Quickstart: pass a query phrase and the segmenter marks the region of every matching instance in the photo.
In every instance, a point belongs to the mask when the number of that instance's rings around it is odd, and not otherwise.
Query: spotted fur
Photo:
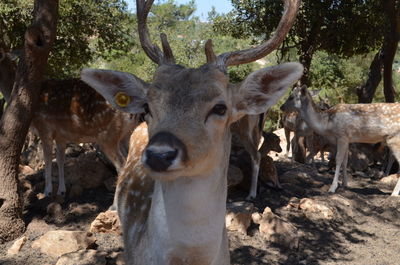
[[[299,111],[300,115],[315,132],[326,137],[333,143],[337,143],[336,164],[336,169],[334,179],[329,191],[334,193],[338,186],[338,180],[341,166],[343,166],[343,185],[347,187],[347,175],[346,171],[348,156],[348,145],[353,142],[364,143],[371,143],[386,142],[389,147],[398,161],[400,161],[400,103],[382,103],[360,104],[339,104],[327,110],[323,111],[318,110],[315,105],[311,96],[305,87],[298,87],[293,90],[292,94],[285,103],[287,108]],[[400,189],[400,180],[399,180],[391,195],[399,195]]]

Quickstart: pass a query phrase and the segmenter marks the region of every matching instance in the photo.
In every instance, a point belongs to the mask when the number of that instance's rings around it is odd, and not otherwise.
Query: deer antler
[[[142,47],[147,55],[151,60],[159,65],[166,63],[172,64],[176,63],[171,49],[166,36],[163,32],[160,36],[162,41],[163,53],[160,49],[156,44],[152,43],[150,37],[147,25],[147,18],[154,0],[136,0],[137,7],[138,29],[140,42]]]
[[[223,67],[236,65],[248,63],[259,59],[264,57],[270,53],[278,47],[283,41],[286,35],[289,31],[293,24],[300,5],[300,0],[284,0],[284,11],[281,19],[273,35],[269,40],[258,46],[250,49],[228,52],[222,54],[218,56],[216,60],[209,60],[208,54],[214,53],[209,50],[213,48],[206,48],[207,62],[217,62],[217,64]]]

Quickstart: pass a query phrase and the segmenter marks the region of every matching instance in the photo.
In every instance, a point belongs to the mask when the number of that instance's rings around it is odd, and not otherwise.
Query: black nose
[[[159,172],[166,171],[178,155],[178,150],[176,149],[172,151],[162,152],[158,152],[150,150],[146,150],[146,159],[145,163],[153,170]]]

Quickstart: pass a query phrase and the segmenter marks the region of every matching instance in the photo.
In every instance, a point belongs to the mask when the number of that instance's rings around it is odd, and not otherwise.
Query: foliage
[[[189,67],[198,67],[206,62],[204,50],[204,44],[207,39],[212,39],[215,53],[218,54],[228,51],[246,48],[250,46],[250,40],[238,40],[228,36],[224,36],[217,34],[213,31],[213,21],[201,22],[199,18],[192,16],[195,9],[194,1],[191,1],[186,4],[177,5],[174,1],[170,0],[164,3],[154,5],[149,15],[148,22],[149,31],[152,41],[161,46],[159,36],[160,32],[166,33],[169,38],[169,42],[174,53],[177,63]],[[107,61],[101,58],[93,62],[91,66],[130,72],[147,81],[151,80],[156,66],[144,53],[139,42],[135,42],[128,53]],[[233,82],[239,82],[258,65],[253,64],[230,68],[229,71]],[[139,39],[136,22],[136,17],[130,21],[129,27],[133,30],[131,38],[137,40]],[[214,16],[219,15],[214,12]]]
[[[345,1],[331,0],[325,1],[307,0],[303,0],[294,25],[289,33],[284,46],[293,45],[300,51],[302,46],[307,49],[317,50],[321,50],[344,57],[349,57],[355,54],[364,54],[375,49],[380,46],[383,38],[382,33],[382,26],[384,22],[382,14],[382,5],[380,1],[372,0],[357,0]],[[258,1],[246,0],[231,0],[234,10],[227,14],[216,19],[215,28],[218,32],[231,35],[237,38],[245,37],[262,38],[268,38],[276,27],[282,15],[283,5],[283,1],[271,0],[262,0]],[[289,50],[283,49],[283,53]]]
[[[127,25],[129,21],[129,15],[125,1],[121,0],[89,0],[85,1],[75,0],[60,1],[60,13],[56,39],[52,53],[49,59],[48,71],[47,75],[53,77],[62,77],[76,75],[81,67],[96,57],[102,57],[109,58],[126,52],[131,45],[132,40]],[[27,0],[7,0],[0,3],[0,23],[2,24],[3,32],[6,36],[5,39],[10,49],[17,49],[22,47],[24,33],[28,24],[30,24],[33,7],[33,1]]]

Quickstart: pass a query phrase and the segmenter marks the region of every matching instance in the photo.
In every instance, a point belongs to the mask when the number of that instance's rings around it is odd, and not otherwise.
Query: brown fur
[[[275,188],[281,188],[281,186],[275,165],[272,158],[268,154],[270,151],[281,152],[282,150],[280,146],[280,137],[273,133],[267,133],[263,132],[264,141],[259,150],[261,155],[260,168],[260,176],[261,180]]]

